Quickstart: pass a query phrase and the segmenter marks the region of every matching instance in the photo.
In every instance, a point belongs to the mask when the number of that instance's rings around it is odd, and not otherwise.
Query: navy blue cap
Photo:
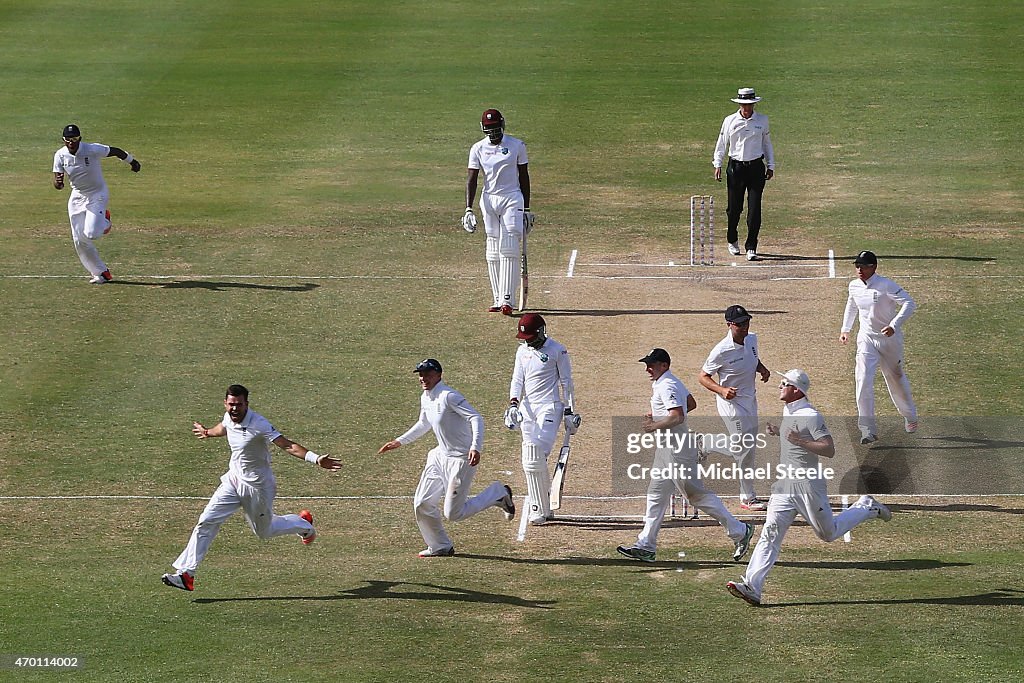
[[[670,356],[667,351],[661,348],[654,348],[643,358],[638,361],[649,364],[656,362],[672,363],[671,362]]]
[[[442,366],[436,359],[428,358],[418,363],[414,370],[415,373],[419,373],[427,371],[435,371],[441,374],[442,370]]]

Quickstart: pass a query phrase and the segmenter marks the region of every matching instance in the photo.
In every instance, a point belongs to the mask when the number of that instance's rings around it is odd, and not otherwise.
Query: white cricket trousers
[[[239,509],[243,510],[247,521],[256,535],[262,539],[289,534],[307,535],[315,527],[296,514],[274,515],[272,509],[276,488],[276,480],[272,477],[260,486],[253,486],[241,480],[230,471],[221,476],[221,483],[203,511],[186,547],[172,565],[176,569],[194,574],[224,522]]]
[[[443,515],[446,520],[457,521],[467,518],[499,503],[508,494],[502,482],[495,481],[479,494],[469,499],[469,493],[476,470],[476,466],[470,466],[466,456],[453,457],[442,455],[437,447],[428,452],[426,464],[414,497],[414,513],[421,534],[430,551],[435,551],[450,548],[454,546],[443,525],[440,501],[444,499]]]
[[[522,435],[521,460],[530,503],[528,513],[530,522],[541,523],[552,515],[550,505],[550,491],[551,479],[548,467],[548,458],[555,442],[559,428],[563,423],[564,406],[562,402],[535,404],[525,399],[520,407],[523,418],[520,428]]]
[[[755,469],[756,438],[758,431],[757,400],[745,402],[723,400],[720,396],[716,398],[718,410],[728,432],[723,436],[715,435],[715,444],[736,444],[739,448],[710,448],[706,445],[705,450],[709,452],[718,452],[733,458],[742,470],[746,471]],[[740,499],[745,502],[756,497],[753,477],[739,477]]]
[[[746,526],[730,513],[716,494],[706,488],[703,483],[697,476],[697,455],[695,450],[683,448],[677,455],[670,449],[657,449],[652,468],[658,470],[669,468],[674,462],[688,478],[684,479],[651,479],[648,489],[644,528],[638,536],[636,547],[655,552],[657,544],[657,538],[665,514],[670,504],[672,494],[677,490],[677,484],[691,504],[717,521],[725,528],[729,538],[735,542],[741,541],[746,532]]]
[[[912,397],[910,384],[903,367],[904,342],[902,332],[898,331],[889,338],[881,334],[858,333],[855,376],[856,382],[856,397],[858,409],[858,426],[862,432],[877,434],[877,424],[875,414],[874,384],[876,371],[880,368],[890,396],[900,415],[910,421],[917,421],[917,409]]]
[[[878,517],[877,512],[859,501],[838,515],[833,515],[827,493],[818,491],[804,494],[772,494],[769,500],[765,521],[760,538],[751,555],[743,581],[760,596],[768,573],[777,561],[783,539],[798,513],[808,521],[816,536],[826,542],[831,542],[841,537],[864,521]]]
[[[482,194],[480,204],[486,236],[486,258],[495,306],[508,305],[516,309],[520,276],[521,241],[523,232],[523,211],[525,204],[521,191],[511,195]]]
[[[109,195],[105,192],[88,196],[73,189],[68,202],[68,211],[74,246],[82,264],[93,276],[99,275],[108,269],[93,242],[101,238],[109,230],[110,224],[105,215]]]

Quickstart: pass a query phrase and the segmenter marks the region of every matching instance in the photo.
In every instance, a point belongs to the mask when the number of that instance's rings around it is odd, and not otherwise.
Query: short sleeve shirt
[[[102,172],[101,161],[109,155],[110,150],[109,146],[97,143],[91,143],[81,142],[77,154],[72,155],[66,147],[62,147],[54,153],[53,172],[65,174],[74,190],[87,195],[105,192],[107,188]]]
[[[685,416],[687,408],[687,399],[690,393],[682,382],[669,371],[665,371],[652,385],[651,414],[655,420],[667,416],[673,408],[682,408]],[[682,434],[687,433],[687,428],[685,420],[669,430],[675,433]]]
[[[752,414],[756,414],[756,391],[755,387],[756,373],[759,362],[757,336],[751,333],[746,336],[743,344],[736,344],[730,333],[711,350],[702,370],[709,375],[713,375],[717,372],[719,376],[718,383],[723,386],[737,388],[737,393],[732,402],[736,405],[751,406],[750,411],[743,411]],[[720,402],[729,402],[719,396]]]
[[[508,196],[521,192],[518,166],[528,164],[527,152],[525,143],[518,139],[505,134],[499,144],[493,145],[486,137],[473,145],[469,153],[468,168],[480,170],[484,176],[482,189],[485,194]]]
[[[246,483],[257,484],[272,478],[270,444],[282,434],[265,418],[249,408],[241,422],[235,424],[226,411],[222,420],[231,450],[229,470]]]

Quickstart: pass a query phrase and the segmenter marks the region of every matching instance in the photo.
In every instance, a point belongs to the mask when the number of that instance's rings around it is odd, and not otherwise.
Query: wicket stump
[[[713,266],[715,262],[714,249],[714,197],[709,195],[695,195],[690,197],[690,265]],[[699,262],[697,251],[699,245]]]

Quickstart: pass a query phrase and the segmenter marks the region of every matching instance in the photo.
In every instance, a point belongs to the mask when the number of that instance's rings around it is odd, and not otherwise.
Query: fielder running
[[[710,444],[705,440],[704,453],[717,452],[733,457],[744,472],[751,472],[755,466],[756,441],[758,433],[758,412],[755,381],[757,375],[766,383],[771,373],[759,359],[757,335],[748,332],[752,316],[742,306],[732,305],[724,313],[729,332],[711,351],[698,378],[702,386],[715,393],[718,411],[728,430],[728,435],[721,435],[723,443]],[[739,479],[741,507],[753,511],[763,511],[767,507],[765,502],[757,498],[752,478],[744,476]],[[711,376],[718,373],[717,383]]]
[[[493,506],[501,508],[507,521],[514,519],[515,508],[510,487],[496,480],[482,492],[470,499],[469,494],[480,458],[484,434],[484,421],[480,414],[463,395],[442,382],[442,367],[436,359],[425,359],[414,368],[423,391],[419,419],[406,433],[384,444],[377,453],[382,454],[413,442],[433,429],[438,445],[428,452],[426,464],[414,497],[414,511],[419,530],[428,547],[419,553],[419,557],[449,557],[455,554],[454,545],[444,528],[439,503],[444,498],[443,518],[453,521],[465,519]]]
[[[64,189],[66,177],[72,188],[68,203],[68,211],[75,248],[83,265],[92,276],[90,284],[105,284],[113,278],[93,242],[108,234],[111,228],[110,214],[108,210],[109,192],[102,173],[101,160],[114,155],[128,164],[133,172],[139,172],[141,168],[140,162],[123,149],[98,143],[81,142],[81,133],[77,125],[69,124],[62,131],[64,146],[55,152],[53,162],[53,186],[58,190]]]
[[[733,559],[738,562],[747,551],[754,530],[753,525],[739,521],[729,513],[720,499],[703,485],[697,473],[698,453],[686,424],[686,414],[696,408],[696,401],[683,384],[670,370],[671,358],[665,349],[655,348],[639,361],[646,364],[646,371],[652,382],[651,412],[643,419],[643,430],[648,433],[664,430],[671,433],[673,443],[683,445],[679,448],[657,448],[651,470],[665,471],[672,468],[685,474],[684,478],[652,478],[648,487],[644,527],[633,546],[618,546],[617,551],[628,558],[645,562],[655,562],[656,556],[657,536],[674,491],[680,488],[693,505],[719,522],[735,545]]]
[[[877,256],[869,251],[861,251],[854,261],[858,277],[849,283],[849,292],[839,340],[846,345],[855,320],[859,314],[860,326],[857,339],[856,368],[855,372],[858,421],[862,444],[869,444],[878,440],[874,398],[874,383],[876,371],[879,367],[893,403],[904,420],[905,431],[912,434],[918,430],[917,409],[912,397],[910,384],[904,368],[904,346],[902,326],[916,309],[916,303],[903,288],[891,280],[877,274]]]
[[[526,145],[522,140],[504,134],[505,120],[497,109],[488,109],[482,115],[481,128],[487,136],[473,145],[469,153],[466,193],[466,207],[462,222],[464,229],[471,233],[475,232],[477,223],[473,208],[480,173],[483,172],[484,182],[480,203],[486,236],[486,258],[493,299],[488,311],[511,315],[517,307],[520,273],[521,244],[524,234],[534,226],[534,216],[529,207],[531,194]]]
[[[303,510],[298,514],[275,515],[272,508],[276,490],[276,481],[272,470],[269,444],[273,443],[295,457],[328,470],[341,469],[341,463],[328,455],[320,455],[283,436],[261,415],[249,409],[247,388],[233,384],[227,388],[224,403],[226,411],[220,423],[210,429],[195,421],[192,431],[199,440],[227,436],[231,452],[228,471],[221,477],[221,482],[202,513],[186,547],[172,565],[178,572],[162,575],[162,581],[166,585],[188,591],[194,590],[194,578],[198,567],[224,522],[238,509],[242,509],[249,524],[256,535],[262,539],[288,534],[298,534],[306,546],[317,538],[309,510]]]
[[[740,581],[727,583],[728,592],[754,606],[760,606],[765,579],[777,560],[784,537],[799,513],[822,541],[831,542],[841,537],[862,522],[877,518],[888,521],[892,518],[889,509],[869,496],[863,496],[849,508],[838,515],[833,515],[828,496],[826,479],[798,473],[821,471],[819,457],[830,458],[835,454],[834,443],[822,416],[807,399],[810,381],[806,373],[797,368],[784,374],[780,387],[780,400],[785,402],[781,424],[777,427],[769,422],[766,429],[770,435],[781,435],[779,467],[795,475],[778,478],[774,485],[760,539],[753,552],[743,577]]]
[[[546,326],[543,317],[534,313],[527,313],[520,318],[516,337],[522,341],[517,350],[510,388],[510,403],[504,418],[506,426],[511,429],[520,429],[522,433],[522,462],[530,503],[529,524],[541,525],[553,518],[550,503],[551,478],[548,467],[548,457],[554,445],[559,426],[563,424],[568,434],[575,434],[582,421],[581,416],[575,413],[574,390],[570,358],[566,347],[546,335]]]

